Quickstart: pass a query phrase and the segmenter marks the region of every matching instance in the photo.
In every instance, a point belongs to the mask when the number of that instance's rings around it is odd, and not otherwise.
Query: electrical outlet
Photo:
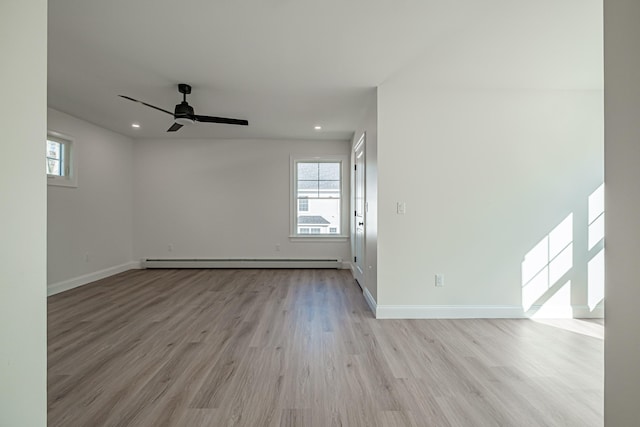
[[[438,287],[443,287],[444,285],[444,275],[442,274],[436,274],[435,277],[435,286]]]
[[[275,247],[275,251],[278,252],[279,252],[281,248],[280,245],[281,244],[276,244]]]
[[[168,244],[167,248],[168,250],[168,252],[172,252],[173,250],[173,244]]]
[[[90,262],[88,261],[90,260],[89,253],[85,253],[84,257],[84,261],[86,262]]]

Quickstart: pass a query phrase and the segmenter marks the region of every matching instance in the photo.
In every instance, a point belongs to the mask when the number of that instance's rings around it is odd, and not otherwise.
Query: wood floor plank
[[[602,323],[569,320],[542,323],[524,319],[414,320],[375,320],[350,272],[338,270],[133,270],[48,298],[48,425],[64,427],[135,426],[365,426],[444,426],[601,426],[603,422],[603,356]]]

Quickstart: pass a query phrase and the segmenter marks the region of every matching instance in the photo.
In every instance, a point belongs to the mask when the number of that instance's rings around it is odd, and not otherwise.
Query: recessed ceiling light
[[[314,129],[317,130],[321,130],[322,128],[322,126],[318,125],[314,126]]]
[[[134,128],[140,128],[140,124],[136,123],[133,123],[131,126]]]

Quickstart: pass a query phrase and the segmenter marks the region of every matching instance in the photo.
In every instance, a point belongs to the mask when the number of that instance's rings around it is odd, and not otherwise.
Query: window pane
[[[61,145],[56,142],[47,140],[47,157],[49,158],[56,159],[60,160],[61,149]]]
[[[298,181],[298,187],[297,196],[301,198],[305,197],[310,198],[318,198],[318,181]]]
[[[340,198],[340,181],[319,181],[320,193],[319,197],[328,198]]]
[[[338,181],[319,181],[319,189],[324,190],[340,190],[340,182]]]
[[[50,159],[49,157],[47,160],[47,174],[61,176],[60,169],[60,161],[55,159]]]
[[[309,207],[309,203],[308,199],[299,199],[298,203],[299,205],[298,210],[300,211],[304,211],[304,212],[308,211]]]
[[[297,180],[318,180],[319,176],[318,175],[318,163],[298,163]]]
[[[299,234],[303,232],[301,226],[307,229],[311,226],[320,227],[319,233],[323,234],[331,232],[336,233],[340,228],[340,199],[308,199],[308,210],[297,217],[297,226]],[[335,228],[336,232],[329,230]]]
[[[298,181],[298,189],[301,190],[318,190],[318,181]]]
[[[319,163],[319,180],[335,180],[340,181],[340,163]]]

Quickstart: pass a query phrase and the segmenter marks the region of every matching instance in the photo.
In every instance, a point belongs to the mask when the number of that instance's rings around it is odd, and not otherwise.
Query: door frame
[[[365,271],[366,249],[366,132],[363,132],[358,141],[353,147],[352,152],[352,166],[351,170],[353,171],[352,197],[351,197],[354,215],[351,218],[352,263],[353,267],[352,270],[353,276],[364,291],[366,275]],[[357,239],[358,227],[358,204],[357,195],[361,194],[361,208],[362,236],[360,240]],[[360,260],[356,260],[357,248],[360,243]],[[364,157],[360,163],[361,170],[357,170],[359,156]],[[359,184],[361,187],[360,192],[356,188]],[[357,179],[358,174],[362,179]]]

